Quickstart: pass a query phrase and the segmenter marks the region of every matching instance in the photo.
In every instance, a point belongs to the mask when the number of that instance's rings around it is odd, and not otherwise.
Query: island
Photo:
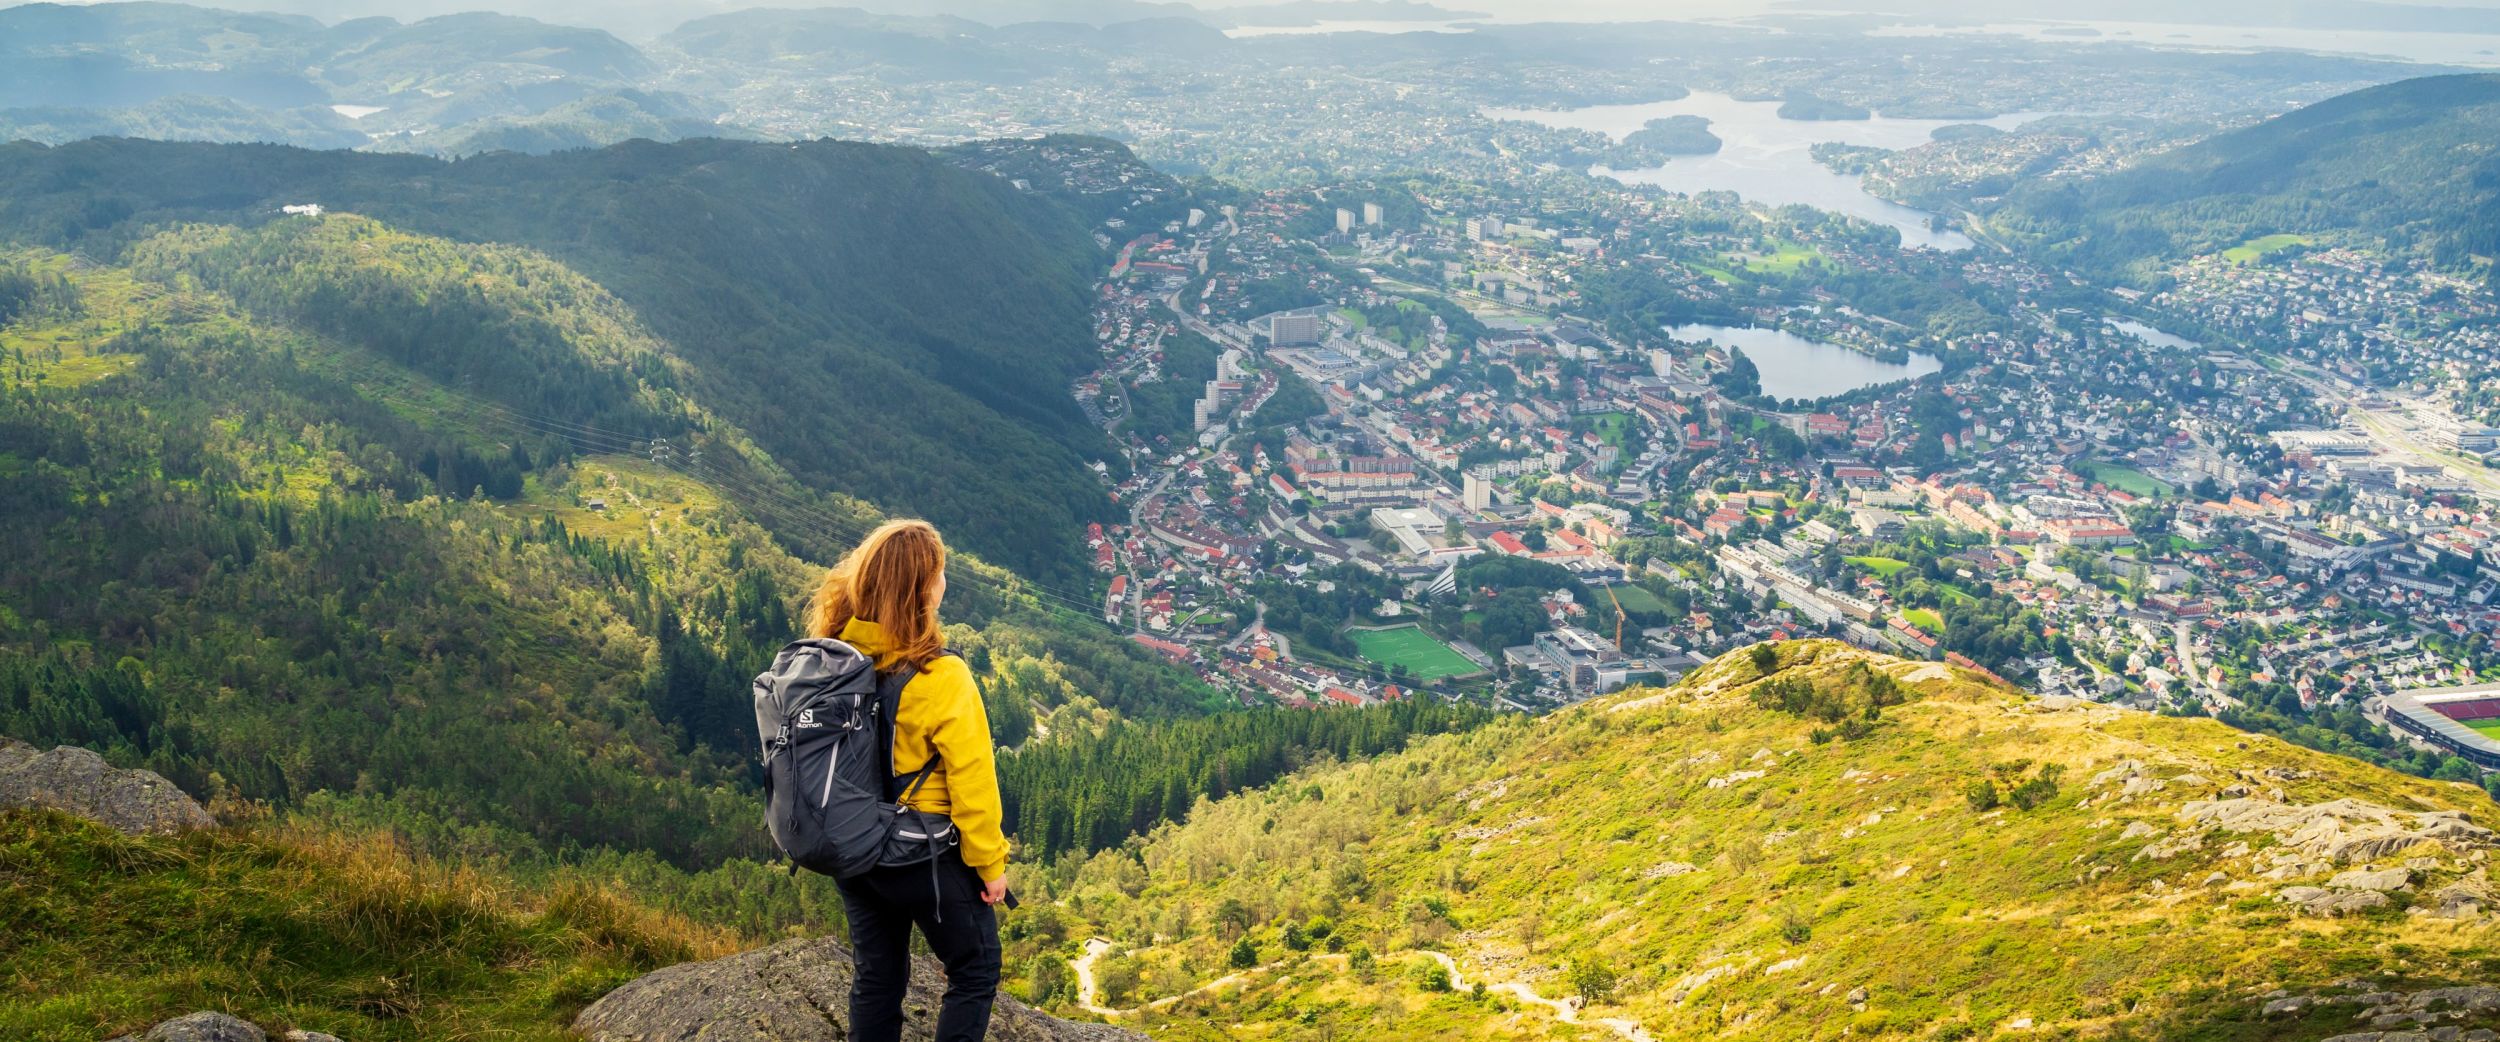
[[[1710,119],[1695,115],[1676,115],[1648,121],[1643,128],[1628,134],[1609,156],[1609,163],[1620,168],[1659,163],[1673,156],[1709,155],[1719,152],[1724,142],[1710,131]]]
[[[1950,142],[1997,137],[2006,134],[2004,130],[1982,123],[1954,123],[1935,128],[1931,133],[1931,140],[1938,142]]]

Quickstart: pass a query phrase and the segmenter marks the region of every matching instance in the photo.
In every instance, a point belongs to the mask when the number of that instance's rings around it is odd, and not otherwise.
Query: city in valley
[[[1426,695],[1538,711],[1631,684],[1668,680],[1724,651],[1767,639],[1825,635],[1892,654],[1949,661],[2056,694],[2155,712],[2303,722],[2391,756],[2490,762],[2493,752],[2389,722],[2385,695],[2474,684],[2492,669],[2500,587],[2500,401],[2492,395],[2500,312],[2476,282],[2413,257],[2277,234],[2166,261],[2144,290],[2052,267],[1929,216],[1887,227],[1802,206],[1764,207],[1733,191],[1682,192],[1543,166],[1497,176],[1361,177],[1249,192],[1147,228],[1112,217],[1096,234],[1117,252],[1096,308],[1104,365],[1070,390],[1125,451],[1113,492],[1128,521],[1089,528],[1101,617],[1249,704],[1361,705]],[[2084,170],[2099,165],[2061,130],[2015,131],[1872,152],[1890,176],[1977,180],[2048,150]],[[1077,140],[982,145],[1042,153],[1076,171],[1118,166]],[[1518,114],[1567,125],[1571,112]]]

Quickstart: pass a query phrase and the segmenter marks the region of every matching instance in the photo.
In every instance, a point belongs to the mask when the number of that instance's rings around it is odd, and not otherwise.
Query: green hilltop
[[[1258,792],[1200,805],[1188,820],[1048,877],[1054,908],[1009,949],[1072,1012],[1090,1003],[1159,1038],[1701,1038],[1965,1038],[2022,1030],[2050,1038],[2319,1038],[2355,1029],[2357,1012],[2386,1003],[2345,982],[2402,991],[2491,981],[2500,969],[2490,869],[2500,811],[2471,786],[2423,781],[2196,719],[2168,718],[2022,694],[1960,670],[1812,640],[1728,655],[1666,690],[1632,690],[1543,718],[1517,718],[1366,762],[1312,769]],[[2500,992],[2483,1012],[2435,1023],[2489,1028],[2500,1015]],[[1586,997],[1568,1026],[1548,1004]]]
[[[657,968],[739,950],[754,940],[646,908],[592,877],[575,876],[534,888],[501,876],[412,856],[388,837],[255,821],[176,836],[129,836],[57,813],[0,809],[0,964],[10,967],[12,988],[0,1001],[0,1035],[30,1042],[78,1042],[130,1032],[200,1008],[219,1009],[272,1028],[299,1028],[373,1042],[463,1037],[565,1041],[572,1015],[616,986]]]
[[[2115,173],[2090,179],[2025,182],[1986,215],[1989,230],[2012,241],[2029,243],[2065,263],[2147,274],[2144,265],[2181,257],[2240,249],[2234,260],[2253,259],[2267,246],[2326,238],[2419,253],[2449,267],[2500,256],[2500,162],[2488,145],[2500,132],[2500,73],[2422,77],[2358,90],[2143,160]]]

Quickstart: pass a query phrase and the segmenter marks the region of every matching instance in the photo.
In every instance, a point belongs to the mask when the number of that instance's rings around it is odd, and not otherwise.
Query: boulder
[[[2332,887],[2379,891],[2395,891],[2407,888],[2411,881],[2411,871],[2400,867],[2380,870],[2353,869],[2340,872],[2331,878],[2328,885]]]
[[[87,818],[128,834],[170,834],[214,824],[200,804],[163,777],[151,771],[114,768],[91,750],[65,746],[41,753],[22,743],[0,738],[0,807],[31,807],[48,808]]]
[[[582,1011],[573,1028],[592,1042],[841,1042],[848,1037],[847,1006],[854,961],[847,946],[831,938],[793,940],[717,960],[684,964],[660,970],[619,987]],[[1003,994],[997,1001],[989,1038],[998,1042],[1145,1042],[1144,1036],[1108,1025],[1075,1023],[1044,1015]],[[944,985],[942,974],[934,962],[916,959],[905,1003],[905,1040],[929,1040]]]
[[[137,1036],[127,1036],[114,1042],[267,1042],[267,1036],[260,1028],[248,1022],[219,1012],[202,1011],[165,1021]]]
[[[2486,869],[2478,869],[2473,873],[2431,893],[2428,905],[2432,914],[2455,919],[2477,919],[2487,911],[2500,907],[2500,892],[2489,883]]]
[[[2305,913],[2321,916],[2333,916],[2353,913],[2386,906],[2390,901],[2385,893],[2373,890],[2329,889],[2311,886],[2287,887],[2276,894],[2279,900],[2296,906]]]

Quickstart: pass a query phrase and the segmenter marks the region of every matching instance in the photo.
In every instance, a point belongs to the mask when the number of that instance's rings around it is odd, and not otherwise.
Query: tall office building
[[[1270,319],[1270,341],[1276,346],[1316,345],[1319,341],[1320,318],[1314,314],[1302,312],[1298,313],[1279,313]]]
[[[1464,506],[1471,511],[1483,511],[1490,507],[1492,500],[1492,484],[1488,475],[1479,469],[1470,469],[1462,475],[1462,497]]]
[[[1352,211],[1339,207],[1335,212],[1336,231],[1340,233],[1350,233],[1355,223],[1355,215]]]
[[[1376,226],[1382,224],[1384,220],[1384,211],[1381,205],[1376,202],[1364,202],[1362,206],[1362,224],[1366,226]]]

